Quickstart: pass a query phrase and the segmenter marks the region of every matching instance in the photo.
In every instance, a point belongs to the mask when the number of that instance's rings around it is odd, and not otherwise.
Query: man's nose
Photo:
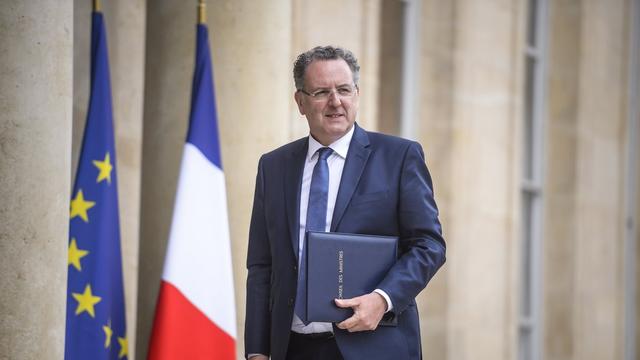
[[[340,106],[341,104],[341,99],[337,91],[331,91],[330,95],[329,96],[329,103],[333,106]]]

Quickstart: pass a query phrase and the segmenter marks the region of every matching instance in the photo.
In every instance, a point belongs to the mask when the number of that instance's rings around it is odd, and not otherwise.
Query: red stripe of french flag
[[[158,304],[153,336],[157,341],[153,341],[149,353],[149,359],[235,359],[235,349],[234,338],[211,321],[200,311],[176,288],[170,283],[162,281],[159,298],[163,299]]]

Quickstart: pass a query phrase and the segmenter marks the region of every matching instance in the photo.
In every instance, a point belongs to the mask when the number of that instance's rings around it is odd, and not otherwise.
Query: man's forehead
[[[353,75],[347,63],[342,59],[333,59],[329,60],[315,60],[309,64],[305,72],[305,81],[310,85],[319,86],[317,87],[328,85],[341,85],[353,83]]]

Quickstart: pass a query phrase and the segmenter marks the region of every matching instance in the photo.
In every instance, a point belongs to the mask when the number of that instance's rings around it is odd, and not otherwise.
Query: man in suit
[[[416,142],[363,130],[356,124],[359,96],[359,66],[351,51],[328,46],[314,48],[300,55],[294,64],[295,100],[301,113],[308,121],[310,135],[281,147],[262,156],[259,162],[249,239],[247,262],[248,271],[245,334],[245,354],[250,359],[341,359],[421,359],[419,324],[415,298],[445,261],[445,246],[432,189],[432,183],[421,146]],[[303,280],[298,281],[305,234],[307,230],[398,236],[398,259],[374,291],[351,299],[336,300],[336,306],[352,308],[354,315],[338,324],[318,323],[304,324],[297,315]],[[383,317],[397,319],[397,326],[377,326]]]

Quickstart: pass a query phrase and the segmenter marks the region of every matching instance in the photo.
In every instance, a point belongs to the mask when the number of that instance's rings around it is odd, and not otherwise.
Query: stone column
[[[238,323],[237,345],[239,359],[244,352],[243,345],[247,239],[258,158],[263,153],[285,143],[289,138],[290,105],[293,101],[291,70],[291,1],[259,2],[247,0],[222,0],[208,3],[208,20],[218,111],[223,168],[226,176]],[[141,359],[145,358],[164,259],[176,188],[180,160],[186,137],[195,54],[196,10],[195,3],[155,2],[147,8],[147,35],[142,171],[141,236],[140,246],[137,356]]]
[[[31,1],[6,4],[0,8],[0,106],[0,274],[0,355],[9,359],[28,359],[63,358],[65,330],[67,262],[71,161],[72,63],[73,2]]]
[[[135,346],[137,302],[138,261],[142,135],[142,112],[143,100],[146,4],[145,0],[123,1],[101,1],[107,33],[111,77],[114,125],[117,160],[120,226],[125,297],[127,332],[130,354],[135,354]],[[74,10],[74,91],[73,170],[75,174],[85,124],[89,95],[90,71],[91,1],[75,1]]]
[[[402,81],[402,65],[403,55],[402,51],[403,17],[403,2],[395,0],[381,0],[380,40],[379,51],[380,55],[379,60],[379,83],[381,84],[378,94],[377,108],[378,116],[378,131],[387,134],[396,135],[400,135],[401,111]]]
[[[447,358],[460,360],[471,359],[516,359],[517,283],[519,276],[517,261],[519,233],[517,221],[520,182],[518,120],[523,116],[519,104],[522,94],[517,80],[521,77],[523,58],[521,16],[516,2],[459,0],[450,8],[440,5],[444,16],[454,17],[453,26],[443,22],[441,32],[453,32],[453,38],[443,37],[441,46],[432,45],[428,55],[435,60],[425,74],[430,81],[426,99],[433,105],[439,97],[445,100],[435,109],[427,110],[422,130],[434,129],[434,133],[426,138],[432,155],[431,163],[439,161],[432,156],[440,154],[446,159],[450,157],[449,171],[438,165],[443,171],[436,175],[440,184],[447,183],[440,206],[445,210],[445,236],[448,246],[448,261],[445,265],[446,285]],[[451,90],[451,108],[448,109],[448,94],[433,89],[438,83]],[[450,124],[437,119],[435,115],[446,117],[450,113]],[[437,71],[436,64],[442,64],[443,71]],[[440,134],[444,135],[444,140],[433,139]],[[449,143],[450,151],[440,141]],[[449,56],[453,57],[450,64],[446,61]],[[435,8],[428,3],[426,8]],[[448,68],[453,74],[446,74]]]
[[[578,73],[580,78],[577,109],[577,149],[576,175],[579,180],[576,189],[576,223],[573,247],[575,252],[573,323],[575,327],[573,338],[575,350],[573,359],[617,359],[622,357],[624,334],[623,247],[624,239],[624,186],[625,142],[628,48],[628,1],[616,0],[605,3],[584,1],[581,8],[580,44],[582,57]]]
[[[456,33],[454,29],[468,26],[455,18],[454,14],[455,2],[432,0],[422,0],[421,47],[419,93],[418,119],[414,125],[416,139],[423,145],[429,169],[433,179],[435,196],[439,209],[445,240],[449,244],[458,240],[452,236],[453,216],[452,211],[454,196],[457,192],[452,183],[452,167],[458,160],[452,158],[454,138],[453,134],[454,124],[453,120],[454,78],[454,44]],[[454,280],[449,276],[449,264],[458,262],[454,253],[448,256],[449,260],[418,298],[425,356],[436,359],[449,359],[447,341],[449,322],[449,283]]]
[[[581,57],[581,1],[550,1],[549,6],[548,83],[546,101],[547,106],[546,159],[544,193],[545,197],[543,247],[544,270],[543,279],[543,358],[550,360],[574,359],[575,345],[573,341],[574,326],[573,299],[575,295],[575,283],[576,243],[574,239],[576,235],[576,187],[579,180],[576,173],[577,151],[577,131],[580,75],[579,73]]]
[[[636,248],[636,259],[640,259],[640,183],[636,189],[636,214],[635,218],[636,230],[636,240],[635,244]],[[636,301],[636,354],[640,353],[640,346],[637,345],[640,344],[640,296],[636,296]],[[636,289],[640,289],[640,266],[639,261],[636,264]],[[636,171],[638,171],[638,179],[640,179],[640,156],[636,153],[635,157],[636,163]],[[640,99],[637,99],[638,103],[640,103]],[[636,144],[636,147],[640,147],[640,145]],[[640,142],[640,136],[638,136],[639,140]]]

